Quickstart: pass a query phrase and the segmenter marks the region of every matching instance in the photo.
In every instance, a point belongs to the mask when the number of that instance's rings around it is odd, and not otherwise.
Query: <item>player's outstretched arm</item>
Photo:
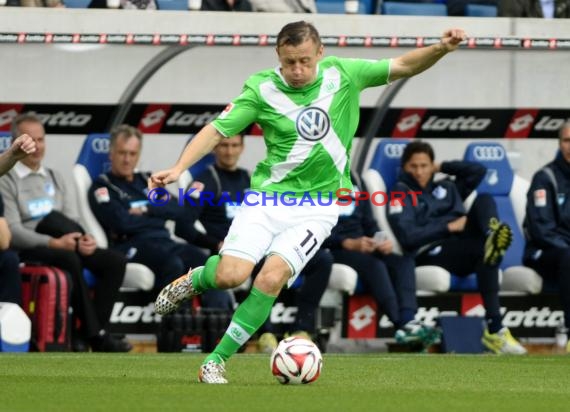
[[[441,39],[440,43],[410,51],[399,57],[392,59],[390,70],[390,82],[405,77],[411,77],[424,71],[432,66],[445,55],[450,52],[456,50],[459,45],[466,37],[464,30],[460,29],[450,29],[445,31]]]
[[[0,176],[9,171],[14,165],[18,161],[30,154],[35,152],[36,148],[36,144],[32,137],[26,134],[23,134],[15,139],[11,145],[10,148],[0,155]]]
[[[200,132],[191,140],[174,166],[169,169],[153,173],[149,179],[149,188],[163,187],[170,183],[175,182],[183,172],[207,154],[210,153],[223,137],[214,127],[209,124],[200,130]]]

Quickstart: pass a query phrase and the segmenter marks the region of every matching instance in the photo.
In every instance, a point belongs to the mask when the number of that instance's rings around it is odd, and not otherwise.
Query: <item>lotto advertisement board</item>
[[[376,137],[425,138],[451,138],[455,137],[468,138],[556,138],[560,126],[570,119],[570,110],[561,109],[513,108],[489,109],[456,108],[451,109],[409,108],[390,108],[377,133]],[[0,108],[0,131],[9,131],[11,121],[17,114],[30,111],[36,112],[43,121],[48,134],[82,134],[107,132],[118,105],[27,104],[21,103],[1,103]],[[138,103],[132,105],[125,118],[126,123],[137,126],[143,133],[178,134],[192,134],[217,117],[226,105],[166,104]],[[369,107],[362,107],[359,126],[356,136],[364,136],[374,110]]]
[[[557,294],[541,294],[539,295],[509,296],[501,296],[501,312],[503,316],[503,324],[510,329],[515,336],[523,338],[554,338],[555,330],[563,318],[563,314]],[[356,339],[385,338],[394,336],[393,324],[382,313],[379,320],[376,304],[370,295],[359,295],[351,296],[347,295],[344,300],[343,311],[343,337]],[[484,310],[480,295],[471,293],[451,293],[438,295],[418,297],[418,312],[416,318],[434,327],[438,317],[444,315],[451,316],[455,315],[484,317]]]

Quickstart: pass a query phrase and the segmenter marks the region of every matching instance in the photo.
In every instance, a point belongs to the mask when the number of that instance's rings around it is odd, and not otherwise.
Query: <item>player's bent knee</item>
[[[278,295],[281,290],[287,282],[289,275],[274,271],[268,272],[263,272],[258,275],[255,280],[254,285],[255,287],[265,293],[272,295]]]
[[[239,269],[235,267],[227,266],[223,266],[221,264],[216,272],[216,285],[221,289],[227,289],[236,287],[242,284],[251,274],[251,270]]]

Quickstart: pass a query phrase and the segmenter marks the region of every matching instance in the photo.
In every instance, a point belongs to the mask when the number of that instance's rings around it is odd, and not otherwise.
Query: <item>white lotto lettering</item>
[[[209,123],[215,119],[221,112],[212,112],[208,111],[204,113],[200,114],[189,113],[185,113],[181,111],[176,111],[166,122],[166,126],[180,126],[182,127],[194,125],[200,127],[205,125]]]
[[[456,131],[481,131],[486,129],[491,123],[491,119],[487,118],[477,118],[473,116],[461,116],[457,118],[440,118],[436,116],[430,116],[426,122],[422,126],[422,130],[428,130],[441,131],[445,130]]]
[[[567,122],[570,121],[570,118],[566,119],[562,118],[552,118],[548,116],[543,116],[537,123],[534,130],[557,131]]]
[[[76,127],[81,127],[86,125],[92,119],[92,115],[86,114],[76,114],[74,111],[68,112],[61,111],[54,114],[43,114],[37,113],[37,115],[41,120],[44,125],[51,126]]]
[[[286,307],[283,303],[279,302],[274,305],[271,312],[270,319],[271,323],[276,323],[290,324],[294,322],[295,318],[298,308],[296,307]]]
[[[123,302],[115,302],[110,319],[110,323],[122,323],[133,324],[140,321],[144,323],[153,323],[160,322],[161,318],[160,315],[154,313],[154,304],[150,303],[145,306],[125,306]]]
[[[557,326],[563,318],[563,312],[559,310],[555,311],[551,311],[549,307],[542,307],[540,310],[536,307],[531,307],[530,309],[525,311],[519,310],[512,310],[505,313],[503,319],[503,325],[510,328],[525,327],[525,328],[540,327],[546,327],[553,328]]]

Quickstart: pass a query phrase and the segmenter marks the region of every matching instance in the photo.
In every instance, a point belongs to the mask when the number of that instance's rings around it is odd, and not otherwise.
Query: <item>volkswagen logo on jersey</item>
[[[310,107],[301,111],[296,120],[296,128],[299,135],[304,139],[311,141],[318,141],[325,137],[330,128],[330,119],[327,113],[322,109],[314,107]]]

